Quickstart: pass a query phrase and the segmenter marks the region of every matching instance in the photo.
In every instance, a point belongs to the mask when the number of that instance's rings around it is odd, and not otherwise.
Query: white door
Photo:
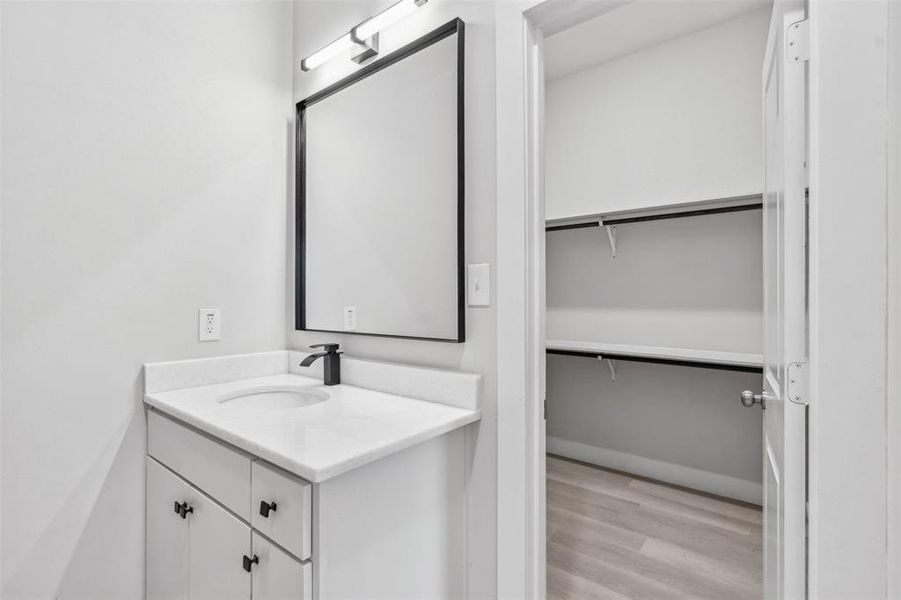
[[[175,505],[187,501],[190,486],[152,458],[146,456],[146,600],[188,600],[188,521],[175,511]]]
[[[254,531],[252,544],[253,554],[259,561],[253,565],[252,586],[252,594],[253,600],[309,600],[312,596],[311,584],[312,580],[312,563],[302,563],[258,534]]]
[[[189,596],[191,600],[251,600],[251,571],[253,565],[245,565],[244,556],[252,557],[250,528],[196,489],[190,487],[190,496],[187,500],[192,511],[188,516],[189,528]]]
[[[762,396],[755,397],[764,403],[764,570],[765,599],[800,599],[806,597],[806,402],[807,321],[806,196],[806,26],[803,1],[775,1],[763,70],[765,138],[765,191],[763,208],[764,272],[764,369]]]

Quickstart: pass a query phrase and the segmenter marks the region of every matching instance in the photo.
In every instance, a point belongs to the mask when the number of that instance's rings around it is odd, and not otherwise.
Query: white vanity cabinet
[[[148,407],[147,505],[146,600],[288,600],[384,598],[459,598],[465,596],[465,431],[454,430],[313,483],[158,411]]]
[[[311,598],[312,572],[310,564],[278,547],[252,528],[249,511],[251,492],[251,463],[256,473],[266,473],[270,479],[261,491],[289,517],[265,529],[268,536],[289,541],[297,547],[307,549],[305,558],[309,558],[310,483],[290,478],[255,462],[252,457],[209,438],[151,410],[148,414],[148,455],[146,459],[147,509],[146,600],[248,600],[252,599],[301,600]],[[285,476],[277,494],[273,489],[272,478]],[[222,497],[197,489],[203,485],[206,491],[219,490]],[[301,498],[306,489],[306,506]]]

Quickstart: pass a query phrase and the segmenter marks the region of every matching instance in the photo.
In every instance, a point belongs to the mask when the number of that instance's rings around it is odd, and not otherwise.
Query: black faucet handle
[[[328,343],[326,344],[317,344],[309,346],[311,349],[322,348],[327,353],[337,353],[340,344],[334,343]]]

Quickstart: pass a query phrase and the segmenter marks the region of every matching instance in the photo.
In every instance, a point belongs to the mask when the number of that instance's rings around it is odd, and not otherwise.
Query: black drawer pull
[[[259,564],[259,557],[255,554],[252,559],[244,554],[243,559],[243,568],[247,573],[251,572],[252,564]]]
[[[270,511],[276,512],[277,508],[277,504],[274,502],[268,503],[265,501],[261,501],[259,511],[260,515],[268,519]]]

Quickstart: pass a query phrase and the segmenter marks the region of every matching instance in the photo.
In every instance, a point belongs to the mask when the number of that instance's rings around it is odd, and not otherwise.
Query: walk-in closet
[[[548,598],[759,598],[762,593],[762,411],[751,397],[741,403],[741,391],[760,389],[762,366],[762,195],[764,178],[761,76],[771,5],[758,2],[637,2],[625,4],[547,38],[544,47],[545,90],[544,123],[546,234],[547,528]]]

